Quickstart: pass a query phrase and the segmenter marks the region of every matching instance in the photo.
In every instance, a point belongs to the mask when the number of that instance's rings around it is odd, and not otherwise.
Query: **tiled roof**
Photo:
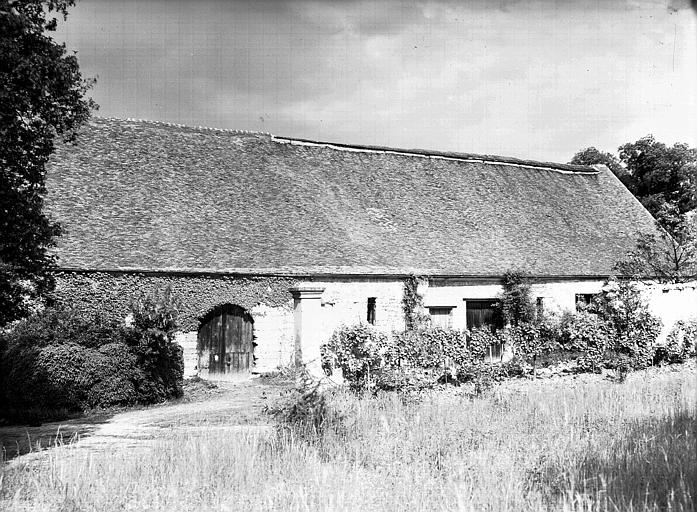
[[[267,134],[188,127],[153,122],[95,118],[83,129],[76,143],[60,147],[52,160],[47,179],[49,210],[65,229],[57,247],[61,267],[97,270],[149,270],[302,274],[408,274],[496,276],[511,268],[539,276],[599,276],[609,274],[614,263],[633,247],[638,232],[653,231],[653,218],[607,169],[527,161],[493,156],[335,144],[277,137]]]

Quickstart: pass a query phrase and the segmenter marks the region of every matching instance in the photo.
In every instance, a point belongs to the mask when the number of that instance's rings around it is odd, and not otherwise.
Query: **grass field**
[[[0,510],[308,510],[512,510],[662,510],[693,511],[697,479],[696,410],[697,385],[694,361],[679,371],[637,372],[620,384],[597,379],[589,381],[568,379],[515,383],[497,388],[490,395],[475,399],[450,393],[406,401],[394,394],[360,400],[345,393],[335,393],[329,404],[344,417],[315,438],[301,439],[291,431],[272,436],[205,432],[199,435],[172,435],[161,438],[151,450],[139,452],[119,450],[108,453],[72,454],[70,450],[50,450],[41,464],[14,464],[3,469],[0,485]]]

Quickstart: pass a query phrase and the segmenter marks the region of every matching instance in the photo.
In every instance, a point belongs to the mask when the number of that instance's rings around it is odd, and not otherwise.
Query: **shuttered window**
[[[445,329],[450,329],[452,326],[452,307],[430,307],[429,311],[431,318],[431,322],[434,327],[439,327]]]

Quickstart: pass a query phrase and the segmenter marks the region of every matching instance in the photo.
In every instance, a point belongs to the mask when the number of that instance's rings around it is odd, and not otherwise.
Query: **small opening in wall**
[[[575,294],[576,311],[579,311],[590,306],[595,298],[599,294],[591,294],[586,293],[582,294]]]
[[[375,325],[376,317],[376,297],[369,297],[367,300],[367,322],[372,325]]]
[[[544,297],[537,297],[536,300],[536,318],[538,322],[542,321],[544,317]]]

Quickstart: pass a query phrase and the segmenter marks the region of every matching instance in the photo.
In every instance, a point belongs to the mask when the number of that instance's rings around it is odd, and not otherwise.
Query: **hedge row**
[[[641,368],[661,362],[680,362],[695,355],[697,340],[697,322],[677,323],[663,346],[655,346],[662,325],[657,319],[643,313],[620,329],[605,317],[584,310],[576,314],[566,314],[558,319],[548,319],[538,324],[521,323],[516,326],[509,326],[494,333],[488,328],[475,329],[471,332],[425,327],[387,335],[367,325],[343,327],[337,330],[322,350],[324,370],[330,376],[335,368],[341,368],[344,377],[351,386],[358,389],[399,389],[430,386],[438,382],[449,381],[463,382],[483,377],[496,379],[523,374],[540,366],[547,366],[563,361],[572,362],[577,372],[596,372],[604,368],[615,368],[623,371]],[[504,343],[514,357],[504,364],[492,365],[484,363],[488,346]]]
[[[45,417],[52,417],[56,411],[74,412],[91,408],[153,403],[183,395],[183,357],[181,348],[173,340],[177,309],[170,293],[166,292],[160,296],[140,298],[132,303],[133,324],[129,326],[104,319],[97,314],[87,315],[72,310],[49,309],[22,321],[10,331],[0,335],[0,398],[6,406],[2,412],[14,420],[21,420],[23,411],[45,411]]]

